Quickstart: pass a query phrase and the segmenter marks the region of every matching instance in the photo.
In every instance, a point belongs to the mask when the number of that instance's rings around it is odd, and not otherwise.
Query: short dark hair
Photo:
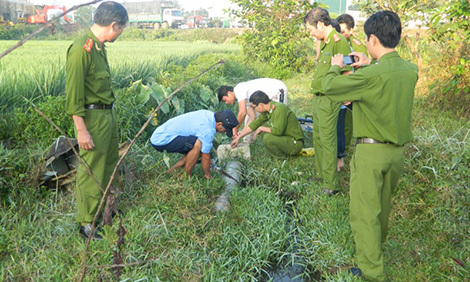
[[[395,48],[398,44],[400,40],[401,36],[402,28],[401,24],[400,19],[397,14],[391,11],[379,11],[374,14],[365,22],[364,26],[364,30],[366,34],[368,41],[371,34],[377,37],[380,42],[384,47],[389,48]]]
[[[267,94],[260,90],[256,91],[250,96],[249,102],[257,106],[261,103],[268,104],[271,100],[268,96]]]
[[[218,95],[219,102],[222,101],[223,97],[228,96],[228,93],[229,91],[232,92],[234,91],[234,87],[232,86],[222,85],[224,86],[220,86],[217,91]]]
[[[128,14],[125,8],[120,4],[116,2],[112,1],[107,1],[109,2],[104,2],[99,5],[94,16],[94,23],[100,26],[108,26],[114,22],[121,26],[125,26],[128,21]]]
[[[351,15],[347,14],[343,14],[339,16],[336,19],[338,23],[338,25],[341,24],[346,24],[347,28],[350,29],[354,28],[355,24],[354,18]]]
[[[332,19],[331,21],[331,25],[337,32],[341,32],[341,27],[339,25],[338,21],[336,19]]]
[[[304,23],[308,23],[316,28],[318,22],[322,22],[327,26],[331,24],[331,19],[328,11],[325,9],[318,7],[316,7],[308,12],[304,19]]]

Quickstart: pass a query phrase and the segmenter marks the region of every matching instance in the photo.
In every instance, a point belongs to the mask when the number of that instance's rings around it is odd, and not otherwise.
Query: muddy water
[[[294,282],[321,281],[321,275],[320,273],[305,267],[305,261],[301,254],[298,251],[298,234],[296,225],[292,215],[292,206],[287,204],[287,212],[289,216],[286,222],[286,230],[289,235],[287,250],[281,262],[267,270],[267,274],[260,277],[260,281],[287,282],[292,281]]]

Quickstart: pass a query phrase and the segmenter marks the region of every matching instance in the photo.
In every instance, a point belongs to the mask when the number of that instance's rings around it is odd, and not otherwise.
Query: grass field
[[[162,154],[156,152],[145,139],[140,139],[124,162],[128,173],[122,177],[120,204],[127,233],[121,251],[124,264],[137,264],[124,267],[119,280],[124,281],[244,281],[271,280],[270,270],[277,265],[288,265],[295,256],[301,257],[304,281],[321,278],[326,281],[354,281],[344,270],[354,263],[354,247],[349,226],[348,164],[340,174],[341,194],[330,198],[321,193],[321,186],[307,180],[314,172],[313,157],[295,157],[284,160],[270,159],[260,141],[252,144],[252,161],[244,161],[243,185],[233,192],[229,213],[215,214],[213,210],[215,200],[224,187],[224,182],[215,172],[212,180],[204,180],[202,169],[197,165],[191,181],[180,175],[168,175],[163,172],[167,169]],[[405,171],[399,183],[393,202],[389,238],[384,246],[386,270],[393,281],[467,281],[470,274],[470,194],[469,190],[470,140],[470,120],[456,118],[452,112],[429,110],[425,95],[415,100],[413,124],[414,141],[406,147]],[[73,186],[58,192],[33,186],[30,175],[41,158],[49,143],[38,144],[29,140],[22,148],[15,148],[10,140],[2,140],[0,150],[2,197],[0,209],[0,281],[67,281],[78,278],[85,241],[79,236],[75,216],[76,210]],[[206,53],[225,54],[229,59],[226,65],[197,82],[212,90],[222,81],[232,83],[258,76],[257,69],[238,62],[238,46],[203,43],[141,43],[118,42],[109,45],[109,55],[116,87],[145,75],[158,77],[161,83],[179,84],[218,56]],[[59,71],[62,80],[64,57],[68,42],[33,42],[0,61],[0,89],[2,105],[18,105],[10,98],[32,90],[31,98],[40,93],[31,82],[37,74],[45,78]],[[115,280],[111,266],[117,238],[115,221],[113,227],[104,228],[104,241],[92,242],[89,254],[86,281]],[[299,74],[287,80],[292,108],[300,116],[310,113],[309,75]],[[151,110],[147,105],[121,113],[127,119]],[[134,94],[123,85],[118,97],[124,100]],[[226,137],[217,137],[218,142],[229,142]],[[201,100],[197,92],[193,92],[194,100]],[[179,156],[169,155],[171,163]],[[39,68],[32,67],[36,57]],[[134,124],[133,133],[142,124]],[[0,49],[9,42],[0,42]],[[18,76],[9,73],[18,70]]]
[[[65,91],[65,71],[64,71],[66,52],[72,41],[28,41],[21,47],[0,60],[0,109],[5,106],[17,105],[24,102],[23,98],[35,100],[40,100],[49,95],[63,95]],[[240,47],[233,44],[213,44],[206,42],[155,42],[119,42],[106,44],[114,82],[119,87],[129,86],[130,81],[135,81],[142,78],[156,77],[170,62],[183,65],[201,55],[209,53],[230,54],[239,51]],[[14,45],[17,41],[0,41],[0,50],[4,50]]]

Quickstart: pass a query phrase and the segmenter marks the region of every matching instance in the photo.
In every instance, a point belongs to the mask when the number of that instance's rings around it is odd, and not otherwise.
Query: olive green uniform
[[[368,55],[367,47],[360,41],[353,36],[351,35],[347,40],[349,47],[350,45],[350,50],[353,52],[360,52],[365,54]]]
[[[285,104],[278,102],[271,101],[269,105],[271,111],[262,113],[252,122],[248,125],[253,132],[259,127],[264,125],[270,127],[271,133],[263,133],[263,142],[270,154],[276,157],[280,157],[298,155],[303,146],[303,132],[296,116]],[[272,109],[272,105],[275,105],[274,109]]]
[[[373,281],[386,281],[383,256],[381,245],[386,240],[388,229],[388,219],[391,207],[391,196],[404,166],[403,145],[413,139],[410,126],[415,87],[418,77],[418,70],[415,65],[401,58],[397,52],[391,52],[382,56],[377,63],[360,69],[353,74],[346,76],[341,76],[339,66],[332,66],[323,81],[323,88],[326,95],[332,99],[338,101],[350,100],[354,102],[353,120],[354,126],[353,137],[362,138],[371,138],[384,143],[378,144],[357,144],[355,153],[351,161],[350,198],[350,222],[356,246],[357,263],[366,279]]]
[[[345,122],[344,129],[346,141],[346,150],[349,146],[352,138],[353,125],[352,120],[352,113],[350,110],[346,110]],[[352,52],[359,52],[363,53],[367,55],[368,53],[366,46],[361,42],[357,39],[352,36],[350,36],[347,40],[349,45]]]
[[[76,39],[67,51],[66,70],[66,114],[83,117],[86,127],[92,138],[95,146],[93,150],[79,150],[84,161],[89,167],[104,191],[109,181],[112,172],[118,160],[118,148],[119,140],[116,116],[113,109],[85,109],[85,105],[92,104],[112,105],[115,99],[111,86],[111,77],[105,48],[89,29],[86,34]],[[78,212],[77,221],[81,223],[92,222],[103,194],[101,189],[96,185],[96,181],[89,175],[86,168],[80,165],[78,169],[76,187]]]
[[[320,50],[320,55],[318,59],[311,85],[311,93],[314,94],[313,109],[313,141],[315,149],[315,160],[317,171],[317,175],[324,179],[324,187],[332,190],[336,190],[338,185],[337,165],[337,127],[338,115],[342,102],[333,101],[323,95],[322,80],[324,76],[328,71],[331,65],[331,57],[336,54],[340,53],[347,56],[350,52],[350,49],[346,39],[340,34],[336,30],[332,30],[326,40],[322,40]],[[349,66],[342,70],[352,70]]]

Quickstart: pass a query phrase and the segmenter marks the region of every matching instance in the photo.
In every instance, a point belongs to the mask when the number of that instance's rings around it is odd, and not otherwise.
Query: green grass
[[[5,107],[24,103],[23,98],[38,101],[49,95],[57,96],[65,94],[65,61],[67,48],[73,41],[28,41],[22,46],[0,60],[0,109]],[[118,41],[114,43],[106,43],[109,61],[112,71],[113,84],[118,88],[129,86],[131,82],[141,79],[145,82],[150,78],[154,78],[164,72],[164,67],[171,63],[184,65],[199,56],[205,54],[218,54],[221,58],[225,55],[235,53],[241,49],[235,44],[213,44],[209,42],[186,42],[182,44],[178,42],[132,42]],[[0,50],[5,50],[14,45],[17,41],[0,41]]]
[[[330,198],[321,193],[320,185],[307,179],[314,174],[314,157],[293,157],[283,160],[270,158],[260,140],[252,145],[252,161],[244,161],[244,186],[234,189],[231,200],[232,208],[228,213],[216,214],[213,210],[216,198],[224,188],[224,182],[215,172],[212,180],[204,180],[202,168],[197,164],[191,181],[179,174],[167,175],[163,155],[150,147],[146,138],[141,138],[125,160],[127,174],[121,177],[120,209],[124,212],[124,225],[127,231],[121,250],[124,264],[153,259],[150,263],[124,267],[120,279],[124,281],[254,281],[266,276],[266,272],[277,264],[286,265],[293,254],[304,257],[300,264],[310,271],[304,274],[305,279],[319,272],[325,281],[354,281],[343,269],[354,262],[354,245],[349,227],[348,164],[340,174],[341,194]],[[393,202],[388,241],[384,245],[386,271],[394,281],[468,281],[470,269],[470,194],[469,190],[470,142],[470,120],[455,117],[453,112],[430,110],[425,96],[419,93],[414,109],[413,132],[416,139],[406,147],[405,171],[399,183]],[[59,192],[35,187],[33,170],[40,162],[51,132],[44,133],[44,140],[28,131],[25,143],[16,149],[13,140],[6,139],[0,147],[0,281],[43,281],[70,280],[78,278],[84,241],[79,235],[75,220],[76,208],[73,185]],[[240,64],[229,52],[238,52],[238,47],[209,45],[218,53],[200,55],[186,51],[188,44],[159,45],[155,43],[143,46],[122,42],[110,43],[109,56],[118,72],[116,86],[135,80],[139,71],[149,78],[157,76],[166,87],[179,85],[224,53],[229,59],[225,66],[202,78],[182,93],[189,109],[202,105],[188,98],[198,99],[199,89],[204,86],[212,90],[222,83],[234,83],[257,76],[256,71]],[[91,243],[86,281],[113,280],[114,273],[104,266],[112,264],[118,221],[104,229],[104,241]],[[133,136],[150,109],[150,104],[137,105],[132,101],[134,93],[125,87],[117,91],[124,139]],[[308,93],[310,79],[308,75],[300,74],[286,80],[291,106],[300,117],[311,112],[311,99]],[[186,56],[167,55],[171,60],[158,59],[158,52],[134,56],[128,49],[137,50],[139,55],[152,46],[166,46]],[[18,116],[25,125],[29,112],[2,120],[3,129],[20,130],[10,124]],[[45,50],[51,44],[57,44],[57,50],[66,50],[67,42],[35,42]],[[24,89],[25,80],[19,80],[17,86],[9,84],[1,87]],[[31,127],[48,130],[34,123],[40,117],[32,116]],[[169,154],[170,162],[174,163],[180,156]],[[3,58],[0,67],[13,67],[6,63]],[[218,137],[216,142],[229,142],[226,138]],[[20,136],[19,132],[1,136]],[[307,136],[307,144],[311,145],[311,137]],[[467,266],[459,266],[458,260]],[[144,57],[153,63],[147,64]]]

